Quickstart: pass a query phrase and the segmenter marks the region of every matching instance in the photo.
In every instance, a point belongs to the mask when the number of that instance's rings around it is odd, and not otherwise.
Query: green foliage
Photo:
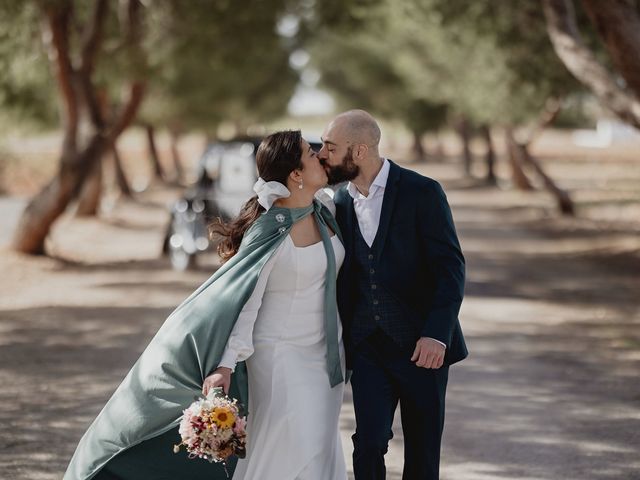
[[[365,108],[386,116],[393,116],[398,106],[404,86],[404,80],[388,61],[385,44],[373,42],[370,34],[364,33],[357,36],[352,34],[349,38],[334,34],[324,34],[311,51],[316,66],[322,71],[322,84],[334,92],[342,108]]]
[[[148,42],[157,47],[150,49],[150,60],[155,74],[150,80],[150,99],[144,107],[143,116],[151,121],[169,124],[179,124],[181,128],[212,128],[223,120],[245,125],[281,115],[285,110],[298,78],[288,64],[290,48],[276,30],[276,24],[284,8],[283,2],[252,0],[244,2],[190,2],[187,7],[183,2],[169,2],[166,9],[152,12]]]
[[[51,75],[47,58],[42,45],[39,28],[39,12],[35,5],[28,3],[4,1],[0,3],[0,72],[0,122],[6,124],[19,124],[34,127],[50,126],[55,124],[57,117],[55,84],[51,80]]]
[[[416,60],[399,53],[397,39],[397,32],[394,25],[394,12],[390,10],[391,4],[383,3],[372,9],[367,27],[352,31],[348,36],[341,31],[336,32],[326,27],[314,40],[311,50],[315,66],[322,72],[322,84],[335,94],[342,109],[363,108],[388,119],[397,119],[405,123],[410,130],[419,135],[439,129],[447,120],[447,106],[439,97],[437,90],[437,81],[430,77],[418,87],[412,85],[414,79],[407,70],[407,64]]]
[[[549,97],[564,97],[582,89],[569,73],[556,55],[548,37],[543,13],[538,0],[529,0],[521,2],[493,2],[489,0],[478,0],[471,5],[461,0],[431,0],[431,8],[440,21],[440,25],[453,39],[457,39],[460,47],[475,50],[482,63],[487,62],[485,69],[477,61],[472,63],[479,69],[474,69],[472,75],[468,75],[467,85],[477,79],[486,85],[488,91],[492,84],[497,88],[504,90],[505,97],[502,103],[508,105],[507,109],[500,107],[489,117],[502,118],[504,122],[519,123],[537,115]],[[471,108],[472,117],[484,121],[488,120],[482,113],[485,109]],[[469,103],[477,105],[477,93],[471,92]]]
[[[343,106],[369,108],[382,115],[400,118],[413,130],[411,109],[431,105],[448,106],[449,115],[463,115],[476,124],[521,124],[537,117],[549,97],[567,97],[583,91],[556,56],[547,35],[543,14],[538,1],[509,2],[452,0],[385,0],[371,10],[365,26],[347,36],[325,35],[318,38],[313,50],[317,66],[323,74],[323,84],[338,95]],[[443,119],[442,111],[426,111],[422,117],[433,116],[433,124],[439,124]]]
[[[313,65],[322,73],[322,84],[334,92],[342,108],[363,107],[387,118],[403,120],[413,132],[437,130],[449,116],[464,115],[476,124],[519,124],[536,117],[549,97],[567,97],[583,91],[557,58],[548,39],[542,12],[538,0],[511,2],[447,0],[247,0],[241,3],[228,0],[155,0],[144,2],[141,48],[128,48],[117,2],[110,2],[101,54],[97,60],[94,82],[116,102],[126,81],[132,78],[146,78],[147,94],[140,116],[142,121],[185,129],[213,129],[223,120],[246,126],[282,115],[298,81],[298,73],[288,65],[291,52],[302,47],[311,52]],[[0,0],[0,69],[0,110],[3,117],[49,125],[55,122],[57,91],[42,42],[42,6],[67,3],[63,0],[34,0],[19,2]],[[82,33],[87,24],[93,2],[66,1],[75,5],[70,45],[76,62]],[[293,26],[290,32],[277,31],[284,18]]]
[[[147,93],[140,116],[143,121],[152,122],[159,126],[168,125],[186,128],[212,129],[222,120],[248,125],[279,116],[285,111],[299,77],[289,65],[289,55],[296,46],[296,38],[287,38],[278,33],[277,25],[285,14],[297,13],[287,0],[248,0],[243,2],[202,0],[183,2],[176,0],[156,0],[143,3],[141,44],[138,48],[127,42],[126,24],[116,2],[109,2],[108,15],[105,19],[101,46],[92,78],[99,91],[106,93],[111,105],[118,102],[124,85],[133,78],[146,79]],[[11,115],[22,122],[26,120],[52,124],[56,121],[56,101],[59,94],[52,78],[53,69],[47,59],[42,39],[46,32],[44,8],[69,3],[73,5],[73,17],[69,43],[73,62],[77,63],[84,31],[89,23],[93,2],[78,2],[58,0],[14,2],[0,0],[1,26],[0,65],[5,73],[0,81],[0,103],[3,115]]]
[[[247,0],[243,2],[199,0],[186,4],[177,0],[162,1],[164,8],[152,9],[150,13],[148,42],[152,69],[155,73],[150,79],[150,100],[145,103],[142,116],[144,120],[186,128],[201,128],[212,130],[222,121],[230,121],[239,126],[247,126],[276,118],[284,114],[299,78],[298,73],[289,66],[289,56],[306,40],[325,28],[344,32],[358,27],[367,17],[367,12],[381,0],[318,0],[314,1],[268,0]],[[284,19],[293,25],[292,32],[278,32],[278,26]]]
[[[447,121],[449,106],[443,103],[435,103],[423,98],[419,98],[412,101],[408,106],[405,117],[405,121],[408,128],[413,132],[419,134],[426,132],[438,131]]]

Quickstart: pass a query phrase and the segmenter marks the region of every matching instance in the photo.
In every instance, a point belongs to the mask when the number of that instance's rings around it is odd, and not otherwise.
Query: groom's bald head
[[[353,144],[364,144],[377,151],[381,135],[380,129],[375,119],[367,111],[356,109],[344,112],[335,117],[331,123],[329,128],[340,131],[341,135]]]
[[[367,169],[374,169],[376,164],[381,164],[378,150],[381,134],[380,129],[375,119],[367,112],[363,110],[349,110],[338,115],[326,128],[322,137],[323,147],[317,154],[327,173],[331,185],[355,179],[361,173],[361,168]]]

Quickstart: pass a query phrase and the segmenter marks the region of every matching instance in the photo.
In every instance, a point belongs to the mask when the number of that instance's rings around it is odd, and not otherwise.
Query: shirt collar
[[[383,161],[383,164],[379,172],[372,183],[371,187],[369,191],[369,197],[376,189],[385,189],[389,174],[390,166],[389,160],[385,158]],[[348,182],[347,189],[348,192],[353,199],[362,198],[369,198],[363,196],[358,190],[356,186],[352,182]],[[378,188],[373,189],[374,186]]]

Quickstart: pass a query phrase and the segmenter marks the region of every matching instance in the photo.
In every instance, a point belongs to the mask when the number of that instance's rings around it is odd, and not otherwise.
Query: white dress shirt
[[[347,186],[347,191],[353,199],[354,208],[361,234],[369,247],[372,246],[378,230],[383,202],[384,195],[389,174],[390,166],[389,160],[385,158],[381,168],[370,187],[368,196],[363,195],[351,181]],[[446,347],[444,343],[436,339],[432,339],[434,340]]]
[[[368,196],[363,195],[352,182],[348,183],[347,188],[348,192],[353,199],[354,208],[362,236],[369,247],[373,244],[378,229],[382,207],[384,194],[389,173],[390,165],[388,160],[384,159],[382,167],[370,187]]]

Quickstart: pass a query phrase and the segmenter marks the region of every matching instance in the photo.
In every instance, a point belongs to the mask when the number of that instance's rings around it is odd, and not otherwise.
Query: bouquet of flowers
[[[209,389],[207,396],[192,403],[183,413],[179,429],[182,441],[174,447],[174,453],[179,452],[181,445],[185,446],[190,458],[202,458],[212,462],[222,462],[226,471],[226,461],[232,454],[244,459],[246,452],[246,417],[240,416],[240,407],[236,399],[232,399],[225,395],[220,387]]]

